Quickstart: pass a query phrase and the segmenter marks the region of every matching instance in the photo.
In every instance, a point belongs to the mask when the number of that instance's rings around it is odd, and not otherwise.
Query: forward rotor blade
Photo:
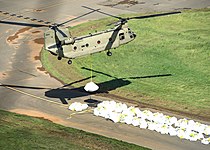
[[[57,25],[57,26],[61,26],[67,23],[75,20],[90,14],[96,11],[101,10],[99,9],[95,9],[97,10],[93,10],[89,12],[77,17],[64,22]]]
[[[58,31],[63,37],[67,37],[67,35],[61,30],[56,26],[54,26],[54,30]],[[56,34],[56,36],[57,36],[57,35]]]
[[[118,16],[115,16],[104,12],[97,10],[99,9],[95,9],[85,6],[81,6],[87,9],[94,10],[102,14],[106,15],[119,19],[124,19]]]
[[[143,16],[139,16],[135,17],[127,18],[127,20],[134,19],[143,19],[155,17],[163,16],[177,14],[182,12],[179,11],[177,12],[172,12],[157,14],[149,15]]]
[[[57,29],[56,25],[55,27],[53,27],[55,38],[56,45],[58,54],[59,55],[57,56],[62,58],[63,56],[63,50],[61,42],[59,38],[58,39],[57,30],[59,32]]]

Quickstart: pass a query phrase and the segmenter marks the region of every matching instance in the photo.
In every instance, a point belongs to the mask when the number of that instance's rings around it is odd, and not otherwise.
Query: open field
[[[89,133],[79,130],[62,126],[54,123],[50,121],[39,118],[30,117],[0,110],[0,128],[1,126],[0,135],[0,150],[13,149],[20,149],[18,150],[25,149],[80,149],[78,150],[85,149],[83,150],[90,149],[115,149],[113,150],[120,149],[118,150],[125,149],[148,149],[136,145],[108,138],[94,134]]]
[[[73,65],[69,66],[66,62],[68,60],[57,61],[57,58],[44,51],[42,53],[42,59],[43,65],[52,75],[66,83],[74,82],[90,76],[91,61],[93,64],[93,75],[97,77],[92,79],[99,84],[101,91],[106,92],[134,100],[139,101],[180,111],[189,112],[193,114],[201,114],[207,117],[210,113],[210,63],[210,53],[209,49],[210,45],[210,9],[204,9],[202,10],[196,10],[186,11],[182,13],[183,14],[140,20],[133,20],[129,21],[130,28],[137,34],[137,39],[128,44],[120,47],[113,51],[113,57],[107,57],[104,52],[89,56],[80,58],[73,60]],[[108,18],[107,19],[90,22],[74,27],[70,30],[73,35],[85,34],[91,31],[99,30],[106,27],[103,26],[110,23],[114,19]],[[72,86],[83,86],[90,81],[86,81],[75,84]]]

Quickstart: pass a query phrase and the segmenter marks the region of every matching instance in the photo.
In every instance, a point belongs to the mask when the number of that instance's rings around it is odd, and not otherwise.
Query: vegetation
[[[96,76],[93,80],[100,85],[100,88],[105,89],[110,93],[146,103],[192,113],[197,114],[208,115],[210,111],[210,50],[210,9],[204,9],[200,10],[194,10],[186,11],[181,14],[140,20],[129,20],[129,27],[138,35],[135,40],[112,51],[114,56],[108,58],[104,52],[89,56],[75,59],[72,66],[67,65],[67,60],[57,61],[57,59],[43,50],[42,57],[43,66],[53,75],[66,83],[77,81],[90,76],[90,71],[81,68],[90,68],[92,62],[94,71],[92,75]],[[113,20],[112,17],[100,20],[94,21],[83,24],[70,29],[73,35],[84,34],[88,32],[103,28]],[[89,80],[75,84],[73,86],[84,86]]]
[[[60,149],[64,150],[65,149],[77,150],[96,149],[111,149],[115,150],[128,149],[144,150],[148,149],[132,144],[131,144],[113,139],[108,138],[94,134],[89,133],[79,130],[62,126],[43,119],[25,116],[0,110],[0,149],[2,150],[19,149],[17,150],[28,149],[56,149],[54,150]]]

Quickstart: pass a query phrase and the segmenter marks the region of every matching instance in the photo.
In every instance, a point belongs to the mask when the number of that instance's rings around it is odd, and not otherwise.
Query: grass
[[[62,126],[62,125],[55,124],[47,120],[42,119],[38,118],[21,115],[0,110],[0,149],[2,150],[19,149],[17,150],[30,149],[63,149],[61,150],[68,149],[74,150],[103,149],[115,150],[128,149],[144,150],[148,149],[132,144],[131,144],[113,139],[108,138],[94,134],[89,133],[79,130]]]
[[[52,56],[44,51],[42,53],[43,66],[56,77],[67,83],[79,80],[90,76],[90,71],[81,69],[83,67],[90,68],[92,60],[94,69],[93,75],[96,76],[93,80],[100,85],[104,85],[107,87],[99,87],[104,88],[113,89],[108,91],[110,93],[146,103],[195,114],[200,114],[208,116],[210,113],[210,38],[210,9],[204,9],[200,10],[194,10],[186,11],[181,14],[140,20],[129,20],[129,26],[137,35],[135,40],[112,51],[114,56],[108,58],[104,52],[89,56],[75,59],[72,66],[67,65],[66,60],[58,61]],[[73,35],[84,34],[92,30],[105,28],[104,24],[108,24],[112,21],[111,17],[106,19],[89,22],[70,29]],[[88,81],[75,84],[75,86],[85,85]],[[137,77],[134,79],[129,79],[129,77]],[[170,74],[172,76],[163,76]],[[125,83],[132,82],[129,84]]]

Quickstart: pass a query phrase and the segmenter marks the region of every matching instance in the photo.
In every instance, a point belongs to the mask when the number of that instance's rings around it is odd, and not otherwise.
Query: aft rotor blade
[[[97,10],[93,10],[89,12],[77,17],[64,22],[57,25],[57,26],[61,26],[67,23],[75,20],[90,14],[96,11],[101,10],[99,9],[95,9]]]
[[[97,10],[99,9],[95,9],[85,6],[81,6],[87,9],[94,10],[102,14],[113,17],[119,19],[124,19],[118,16],[115,16],[104,12]]]
[[[134,19],[143,19],[155,17],[163,16],[177,14],[182,12],[179,11],[177,12],[172,12],[164,13],[149,15],[143,16],[139,16],[135,17],[127,18],[127,20]]]

